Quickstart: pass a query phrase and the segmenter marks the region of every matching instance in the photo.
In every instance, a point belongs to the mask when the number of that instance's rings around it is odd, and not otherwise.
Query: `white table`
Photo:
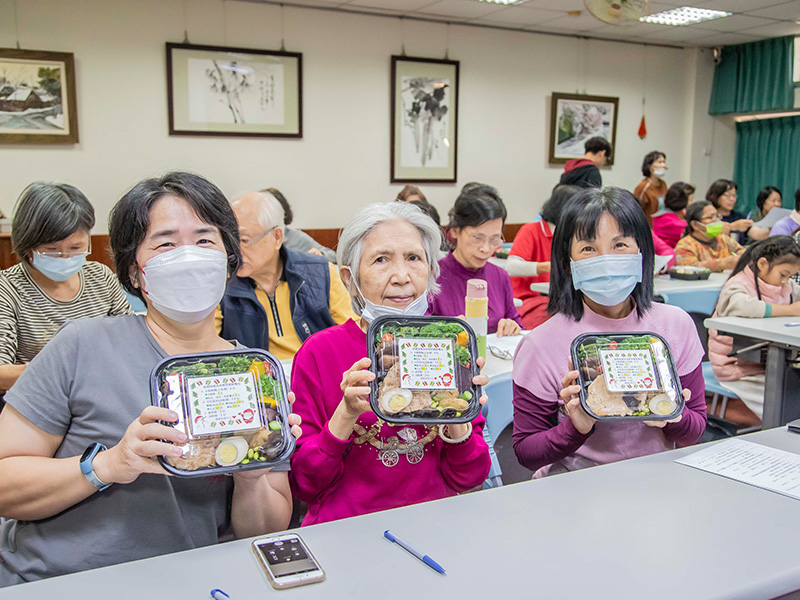
[[[655,600],[680,598],[742,600],[774,598],[800,589],[800,564],[797,559],[796,521],[800,505],[799,501],[674,463],[674,459],[695,450],[689,448],[437,501],[301,529],[300,533],[327,572],[327,582],[274,593],[256,564],[247,540],[154,558],[4,589],[0,595],[8,600],[69,600],[167,598],[206,599],[211,588],[221,588],[235,600],[291,598],[406,600],[411,597],[443,599],[511,598]],[[447,576],[439,575],[381,536],[389,528],[447,568]],[[750,434],[746,439],[800,454],[800,436],[781,429]]]
[[[655,294],[705,290],[720,290],[729,276],[728,272],[721,273],[711,273],[709,279],[705,280],[696,280],[692,281],[672,279],[669,275],[659,275],[654,278],[654,290]],[[549,293],[549,282],[531,283],[531,290],[545,295]]]
[[[762,423],[765,428],[778,426],[800,417],[800,371],[789,366],[787,362],[790,354],[800,348],[800,327],[787,327],[785,323],[799,323],[800,318],[792,317],[781,317],[758,319],[752,319],[736,317],[708,318],[704,323],[708,329],[715,329],[726,334],[747,339],[748,341],[737,342],[737,346],[749,345],[763,340],[769,343],[767,352],[765,393]]]

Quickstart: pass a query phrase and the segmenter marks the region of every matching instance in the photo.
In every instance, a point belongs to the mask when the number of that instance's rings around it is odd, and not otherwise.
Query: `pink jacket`
[[[793,294],[797,297],[797,288],[793,281],[784,286],[773,286],[759,280],[758,286],[761,296],[760,301],[756,292],[754,271],[748,266],[746,269],[729,279],[722,288],[714,315],[720,317],[733,316],[749,318],[762,318],[771,316],[772,310],[771,304],[787,305],[791,303]],[[721,334],[716,330],[709,330],[709,356],[714,373],[720,381],[735,381],[747,376],[763,374],[765,370],[765,365],[728,356],[733,347],[733,337]]]

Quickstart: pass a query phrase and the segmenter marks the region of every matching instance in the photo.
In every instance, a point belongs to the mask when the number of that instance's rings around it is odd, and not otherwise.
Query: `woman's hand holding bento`
[[[106,483],[132,483],[143,473],[153,473],[166,474],[156,457],[160,455],[178,457],[182,454],[181,446],[186,443],[187,437],[184,432],[159,422],[176,422],[179,415],[168,409],[159,407],[147,406],[140,415],[127,429],[123,437],[118,444],[97,455],[93,462],[95,473],[100,480]]]
[[[669,420],[649,421],[643,421],[644,424],[651,427],[664,428],[667,424],[676,423],[682,420],[682,414],[673,419]],[[691,391],[688,389],[683,389],[682,393],[684,398],[685,403],[688,403],[691,398]]]
[[[345,441],[350,437],[354,425],[362,413],[372,410],[369,404],[370,382],[375,379],[375,374],[368,370],[372,361],[368,358],[362,358],[343,374],[340,386],[343,393],[343,397],[327,425],[332,435]]]
[[[578,370],[572,370],[565,375],[562,379],[562,389],[559,394],[564,404],[567,413],[575,428],[583,435],[589,434],[597,421],[587,414],[581,405],[579,397],[580,387],[577,383],[578,375]]]

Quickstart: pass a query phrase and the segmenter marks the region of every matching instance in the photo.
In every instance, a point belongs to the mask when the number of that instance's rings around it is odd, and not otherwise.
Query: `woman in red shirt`
[[[514,298],[524,301],[519,310],[525,329],[532,329],[548,319],[547,308],[548,298],[530,289],[532,283],[549,282],[551,244],[555,227],[563,207],[572,196],[581,191],[580,187],[569,185],[557,185],[550,198],[544,205],[541,212],[541,220],[523,225],[516,235],[508,258],[507,270],[511,278]]]

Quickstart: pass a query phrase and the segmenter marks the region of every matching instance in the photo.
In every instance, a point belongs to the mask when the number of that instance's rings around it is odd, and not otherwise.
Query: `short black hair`
[[[553,190],[551,196],[545,203],[542,208],[541,213],[542,219],[547,222],[557,225],[564,206],[573,196],[581,191],[581,187],[573,185],[563,185],[559,184]]]
[[[504,204],[496,189],[490,185],[474,182],[465,185],[456,201],[451,212],[450,228],[477,227],[491,220],[500,219],[505,223],[507,212]]]
[[[95,210],[84,194],[77,188],[71,185],[60,183],[34,182],[25,189],[17,200],[13,213],[11,239],[13,252],[22,260],[28,262],[31,252],[39,246],[60,241],[79,231],[90,232],[95,224]]]
[[[228,272],[230,276],[239,269],[242,260],[238,224],[230,204],[220,189],[208,180],[198,175],[186,172],[171,172],[161,177],[146,179],[138,183],[122,197],[112,209],[109,218],[109,242],[113,254],[117,275],[125,290],[144,300],[141,290],[133,285],[130,272],[136,264],[136,255],[149,230],[151,209],[158,200],[167,195],[176,196],[186,201],[201,220],[219,229],[228,259]]]
[[[267,188],[260,191],[263,193],[268,193],[275,197],[275,199],[279,202],[283,209],[284,215],[284,225],[287,226],[291,224],[293,220],[293,212],[288,202],[283,194],[276,188]]]
[[[683,233],[683,237],[689,235],[694,231],[690,224],[695,221],[700,222],[704,210],[709,206],[714,206],[710,201],[696,201],[687,207],[686,214],[685,213],[686,226]]]
[[[789,235],[780,235],[770,237],[750,245],[746,249],[739,259],[730,276],[730,278],[740,273],[750,266],[754,272],[755,284],[757,298],[761,301],[761,292],[759,288],[759,281],[757,263],[761,258],[765,258],[771,267],[786,263],[800,264],[800,245]]]
[[[644,157],[641,169],[642,173],[645,177],[651,177],[651,167],[653,163],[661,157],[666,158],[666,153],[659,151],[651,151]]]
[[[438,211],[433,205],[428,202],[424,200],[418,201],[412,201],[408,203],[418,207],[435,221],[437,225],[441,225],[440,217]]]
[[[718,207],[719,198],[731,189],[738,190],[738,184],[732,180],[724,179],[718,179],[712,183],[708,189],[706,195],[706,200],[712,203],[716,207]]]
[[[610,159],[612,151],[612,146],[607,139],[601,136],[596,136],[587,140],[584,145],[585,152],[595,154],[605,150],[605,154],[608,159]]]
[[[671,185],[666,194],[664,202],[666,208],[676,212],[685,209],[689,203],[689,196],[695,192],[695,188],[690,184],[681,181]]]
[[[756,200],[756,204],[759,211],[762,211],[764,204],[766,200],[773,192],[778,193],[782,200],[782,195],[781,190],[774,186],[765,186],[758,194]]]
[[[552,314],[565,314],[577,322],[584,314],[583,293],[574,288],[571,271],[571,246],[573,238],[595,239],[600,218],[606,213],[616,220],[623,235],[633,237],[642,255],[642,281],[637,283],[631,295],[636,305],[637,314],[640,318],[653,304],[654,244],[651,230],[639,203],[628,191],[613,187],[583,189],[570,199],[564,208],[553,238],[551,253],[550,289],[548,312]]]

